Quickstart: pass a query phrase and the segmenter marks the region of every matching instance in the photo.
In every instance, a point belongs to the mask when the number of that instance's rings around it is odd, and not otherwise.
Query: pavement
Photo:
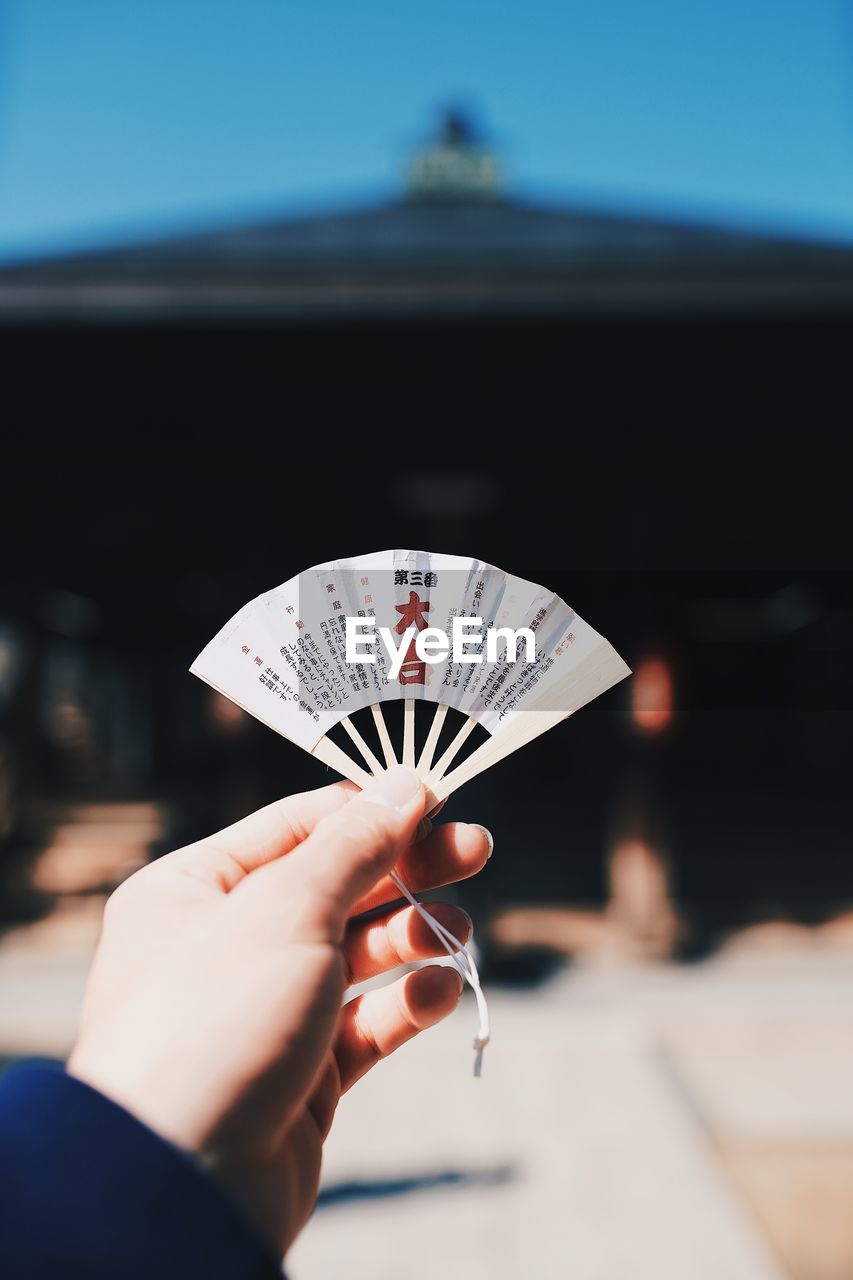
[[[853,1064],[853,1032],[847,1012],[853,992],[853,964],[809,965],[725,964],[632,971],[565,971],[538,992],[490,992],[494,1034],[480,1082],[470,1078],[469,1036],[475,1020],[471,1006],[400,1052],[398,1062],[382,1064],[343,1103],[327,1149],[321,1204],[288,1260],[293,1280],[337,1274],[344,1256],[350,1280],[446,1276],[477,1280],[529,1277],[547,1280],[773,1280],[810,1273],[790,1269],[721,1151],[720,1140],[754,1142],[846,1140],[853,1146],[853,1109],[842,1063]]]
[[[475,1009],[467,996],[454,1016],[375,1069],[343,1101],[327,1148],[319,1208],[287,1259],[291,1280],[347,1275],[347,1280],[519,1280],[848,1280],[853,1273],[853,954],[801,946],[767,953],[733,950],[696,965],[569,966],[537,988],[488,988],[493,1030],[480,1081],[471,1077]],[[58,896],[51,916],[0,936],[0,1059],[40,1053],[63,1058],[72,1042],[110,870],[99,868],[99,880]],[[123,867],[135,860],[133,840],[123,845]],[[139,812],[120,820],[141,824]]]

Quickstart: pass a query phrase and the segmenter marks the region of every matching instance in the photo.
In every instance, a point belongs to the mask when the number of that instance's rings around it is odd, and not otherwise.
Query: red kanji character
[[[401,636],[413,625],[418,632],[426,629],[428,625],[425,615],[432,609],[428,601],[422,601],[416,592],[410,592],[408,604],[394,606],[402,616],[395,629]],[[419,683],[424,685],[426,664],[418,659],[413,638],[410,644],[400,669],[399,680],[402,685]]]
[[[412,591],[409,595],[409,600],[407,604],[395,606],[396,611],[402,615],[394,630],[402,636],[410,626],[415,626],[418,631],[427,629],[428,623],[424,615],[432,609],[428,601],[422,601],[416,592]]]

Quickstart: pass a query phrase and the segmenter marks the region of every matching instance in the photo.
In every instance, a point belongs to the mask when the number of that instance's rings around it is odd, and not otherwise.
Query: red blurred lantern
[[[635,728],[646,734],[657,734],[663,731],[671,724],[674,714],[674,691],[672,673],[668,664],[661,656],[651,655],[642,659],[637,666],[630,683],[631,695],[631,719]]]

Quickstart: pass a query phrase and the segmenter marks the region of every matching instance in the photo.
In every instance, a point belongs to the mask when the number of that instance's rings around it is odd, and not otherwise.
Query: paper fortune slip
[[[191,667],[192,672],[264,723],[362,786],[372,774],[400,760],[416,769],[438,800],[552,727],[631,673],[614,648],[553,591],[476,559],[410,550],[390,550],[315,566],[246,604],[207,645]],[[401,751],[394,748],[382,711],[384,703],[405,702]],[[435,704],[427,739],[415,757],[414,709],[417,702]],[[373,750],[350,718],[369,707],[379,746]],[[489,738],[453,769],[463,743],[478,723]],[[437,751],[450,709],[464,718],[446,749]],[[340,723],[354,752],[345,751],[327,736]]]

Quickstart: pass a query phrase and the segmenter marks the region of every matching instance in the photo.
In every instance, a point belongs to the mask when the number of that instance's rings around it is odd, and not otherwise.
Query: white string
[[[417,900],[396,871],[392,869],[390,877],[406,899],[415,909],[440,941],[463,980],[468,982],[475,995],[480,1020],[478,1033],[473,1042],[475,1051],[474,1076],[481,1076],[483,1051],[490,1039],[490,1023],[487,1003],[483,993],[476,964],[470,951],[459,939],[426,910],[424,906]]]
[[[475,1052],[474,1077],[481,1076],[483,1052],[490,1039],[490,1024],[488,1008],[473,955],[461,941],[427,911],[411,892],[397,872],[392,869],[390,877],[405,898],[414,908],[436,936],[463,980],[468,982],[475,995],[480,1020],[478,1033],[473,1042]],[[375,777],[383,771],[379,762],[349,718],[345,717],[342,724]],[[434,775],[440,778],[475,725],[475,721],[470,717],[459,731],[448,749],[433,770]],[[392,767],[397,761],[379,704],[371,707],[388,768]],[[414,751],[414,700],[404,703],[406,734],[403,742],[411,758]],[[429,765],[437,742],[437,731],[441,726],[448,707],[439,704],[426,746],[430,746]],[[325,737],[321,742],[339,754],[339,759],[328,762],[348,777],[346,769],[341,770],[341,764],[350,758]],[[427,753],[425,747],[422,760]]]

